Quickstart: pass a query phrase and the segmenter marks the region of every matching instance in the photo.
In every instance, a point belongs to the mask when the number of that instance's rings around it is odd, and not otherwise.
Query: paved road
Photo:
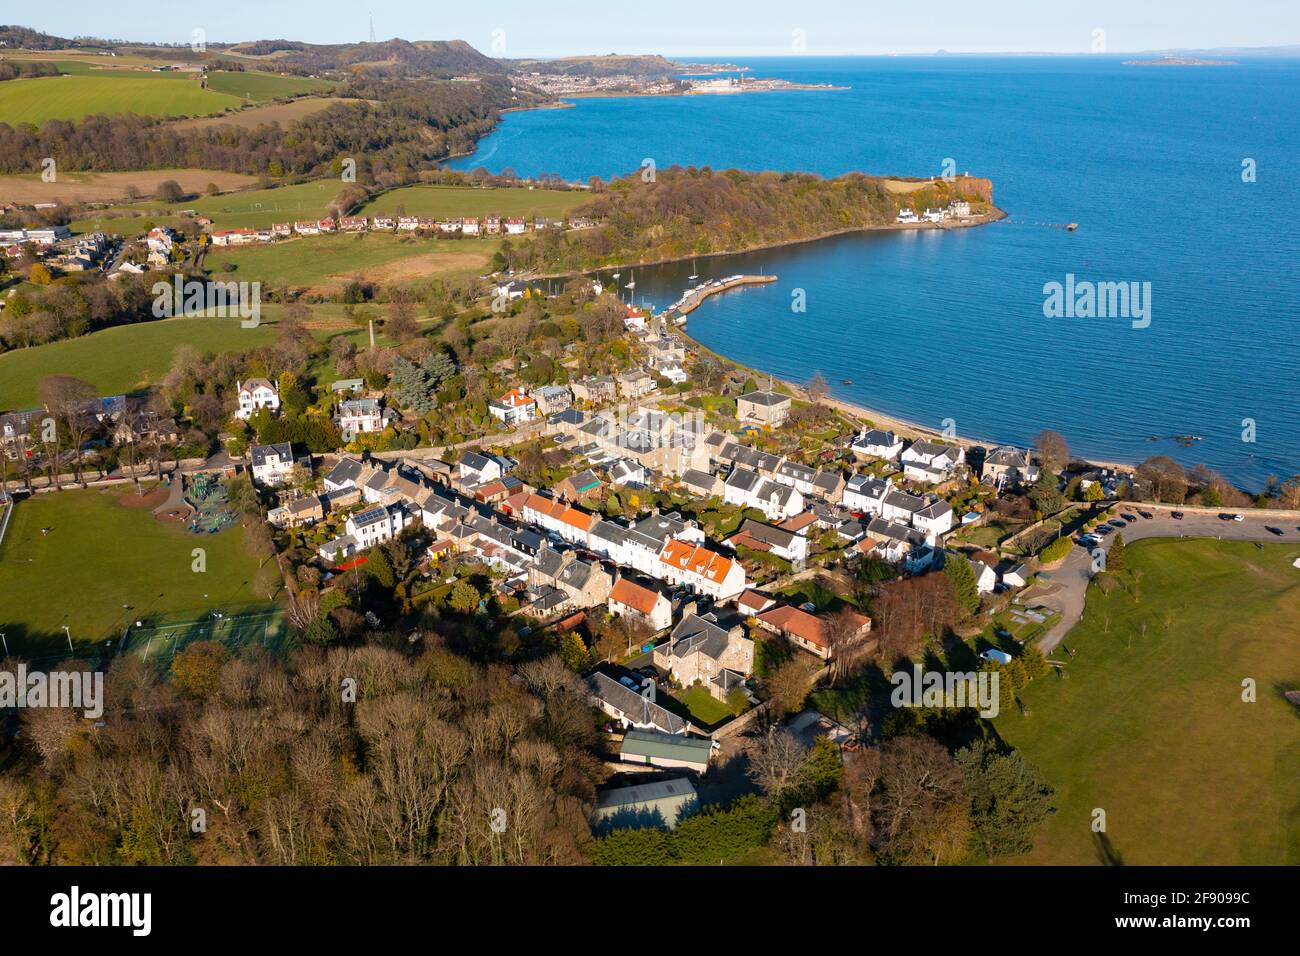
[[[1182,520],[1172,519],[1170,510],[1147,508],[1155,516],[1149,520],[1139,518],[1138,522],[1121,530],[1126,544],[1146,538],[1197,537],[1300,544],[1300,519],[1271,516],[1254,515],[1249,511],[1242,512],[1244,520],[1240,522],[1222,520],[1214,514],[1199,514],[1188,512]],[[1092,576],[1092,556],[1083,548],[1076,545],[1058,569],[1047,572],[1052,581],[1045,588],[1040,585],[1026,592],[1025,604],[1043,605],[1061,613],[1061,619],[1046,635],[1039,646],[1048,654],[1057,647],[1082,616],[1088,584]],[[1108,550],[1115,535],[1109,535],[1103,542],[1103,549]],[[1269,531],[1269,527],[1279,528],[1284,534],[1277,535]]]

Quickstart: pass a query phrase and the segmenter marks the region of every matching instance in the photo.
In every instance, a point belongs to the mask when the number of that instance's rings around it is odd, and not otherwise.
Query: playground
[[[201,473],[193,476],[188,494],[183,494],[183,501],[190,509],[188,530],[195,534],[214,534],[236,523],[239,515],[229,507],[225,488],[215,476]],[[183,475],[180,482],[186,481]]]

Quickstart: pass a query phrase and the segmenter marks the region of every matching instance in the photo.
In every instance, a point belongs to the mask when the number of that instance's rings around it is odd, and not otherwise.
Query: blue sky
[[[955,52],[1091,52],[1095,29],[1104,30],[1107,52],[1122,53],[1155,49],[1300,44],[1300,0],[925,0],[908,3],[854,0],[455,0],[360,2],[356,0],[224,0],[211,4],[67,0],[61,3],[13,8],[5,19],[61,36],[85,35],[160,42],[188,42],[195,27],[203,27],[212,42],[285,37],[321,43],[367,40],[371,15],[378,39],[464,39],[485,52],[506,56],[554,56],[578,53],[663,53],[669,55],[749,56],[790,54],[798,30],[810,55]]]

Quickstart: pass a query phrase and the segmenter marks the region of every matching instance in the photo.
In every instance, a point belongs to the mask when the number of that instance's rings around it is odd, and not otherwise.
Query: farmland
[[[204,195],[174,203],[147,201],[123,203],[97,211],[95,218],[72,222],[73,232],[82,232],[107,225],[110,220],[144,217],[160,223],[185,211],[213,219],[218,228],[267,227],[277,222],[322,218],[328,215],[330,203],[341,189],[341,184],[333,180],[322,180],[274,188],[247,190],[216,195]],[[163,179],[180,179],[170,171],[137,175],[154,178],[154,186]],[[249,182],[252,178],[239,176],[240,182]],[[204,178],[196,175],[189,186]],[[135,232],[127,221],[122,226]]]
[[[241,281],[256,281],[279,286],[299,287],[322,293],[339,291],[358,274],[376,282],[396,283],[430,277],[459,278],[481,274],[500,242],[494,239],[432,240],[399,235],[370,233],[354,235],[345,234],[303,238],[263,245],[211,250],[205,263],[219,273],[227,263],[235,266],[233,277]]]
[[[1131,580],[1108,593],[1090,588],[1085,616],[1065,640],[1078,656],[1066,660],[1067,681],[1050,676],[1033,682],[1021,695],[1029,713],[1003,711],[996,721],[997,733],[1035,764],[1055,790],[1057,811],[1041,828],[1032,854],[1016,862],[1043,864],[1080,864],[1121,861],[1130,865],[1294,865],[1300,862],[1300,804],[1294,784],[1300,753],[1296,712],[1280,692],[1300,686],[1300,573],[1290,564],[1297,556],[1293,546],[1195,539],[1140,541],[1126,552]],[[1105,840],[1091,831],[1095,809],[1106,813]],[[1257,702],[1244,702],[1242,682],[1247,676],[1255,682]]]
[[[590,195],[584,190],[565,191],[511,187],[488,188],[457,186],[418,185],[390,190],[366,205],[361,212],[369,216],[402,214],[412,216],[442,218],[484,216],[494,214],[508,217],[538,215],[551,218],[561,218],[577,206],[589,201]]]
[[[213,117],[175,121],[170,127],[181,130],[209,128],[228,125],[244,128],[252,128],[264,124],[279,124],[286,127],[298,120],[338,103],[357,103],[363,101],[329,96],[302,97],[286,102],[254,106]]]
[[[214,92],[231,95],[247,100],[264,101],[329,91],[335,86],[332,82],[313,78],[254,71],[213,71],[208,74],[208,88]]]
[[[15,80],[0,84],[0,122],[16,125],[23,123],[41,124],[52,119],[75,120],[89,115],[133,113],[159,117],[209,115],[241,104],[239,97],[201,89],[196,75],[177,73],[147,74],[133,72],[93,71],[87,74]]]
[[[138,190],[140,194],[153,194],[162,182],[169,180],[177,182],[185,192],[196,193],[204,191],[211,182],[223,190],[233,190],[252,185],[257,181],[254,177],[222,171],[195,169],[160,169],[123,172],[89,173],[59,171],[55,182],[46,183],[36,174],[20,176],[0,176],[0,199],[25,203],[62,202],[110,202],[127,199],[129,189]]]

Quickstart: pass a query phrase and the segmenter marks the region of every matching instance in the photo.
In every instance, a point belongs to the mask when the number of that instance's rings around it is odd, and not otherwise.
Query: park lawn
[[[244,100],[263,101],[328,91],[333,89],[335,84],[326,80],[264,72],[251,71],[210,71],[208,75],[208,88],[216,92],[236,96]]]
[[[238,97],[201,89],[195,74],[134,74],[103,71],[92,75],[71,75],[10,81],[0,84],[0,121],[15,126],[22,123],[41,124],[52,119],[75,120],[93,114],[116,114],[133,113],[148,116],[171,117],[213,114],[242,103]]]
[[[499,245],[499,239],[434,240],[395,234],[364,233],[310,236],[268,244],[210,249],[205,264],[218,275],[245,281],[258,281],[272,285],[305,288],[322,294],[341,291],[353,278],[360,277],[383,284],[410,282],[433,277],[456,279],[482,274]],[[226,265],[235,265],[233,273],[222,273]]]
[[[0,632],[5,632],[11,653],[33,657],[67,648],[62,626],[69,626],[74,643],[89,643],[116,637],[129,620],[204,616],[211,609],[243,610],[270,605],[253,590],[259,562],[243,548],[244,529],[237,526],[213,535],[190,535],[182,524],[156,521],[149,508],[131,508],[118,503],[121,496],[135,494],[131,485],[99,490],[74,490],[36,495],[18,502],[0,552]],[[194,573],[192,549],[202,547],[206,553],[206,572]]]
[[[1040,827],[1033,852],[1015,863],[1094,864],[1103,856],[1090,829],[1094,807],[1106,810],[1108,852],[1130,865],[1293,865],[1300,864],[1299,715],[1281,692],[1300,687],[1300,572],[1290,563],[1298,557],[1295,546],[1195,540],[1146,540],[1128,546],[1128,567],[1137,573],[1136,598],[1123,588],[1106,595],[1092,587],[1083,619],[1064,640],[1078,657],[1065,658],[1068,680],[1051,676],[1034,681],[1021,695],[1031,714],[1004,711],[994,722],[1001,737],[1037,766],[1056,791],[1057,812]],[[1242,702],[1242,680],[1256,681],[1258,702]]]
[[[381,215],[396,216],[400,207],[404,215],[422,217],[446,218],[497,215],[504,217],[531,217],[536,215],[559,219],[576,207],[591,200],[590,194],[583,190],[564,190],[530,189],[526,187],[490,187],[418,185],[393,189],[379,196],[364,207],[360,213],[369,216]]]
[[[713,698],[703,686],[693,686],[674,695],[688,710],[692,721],[701,728],[709,729],[731,718],[733,714],[729,707]]]

